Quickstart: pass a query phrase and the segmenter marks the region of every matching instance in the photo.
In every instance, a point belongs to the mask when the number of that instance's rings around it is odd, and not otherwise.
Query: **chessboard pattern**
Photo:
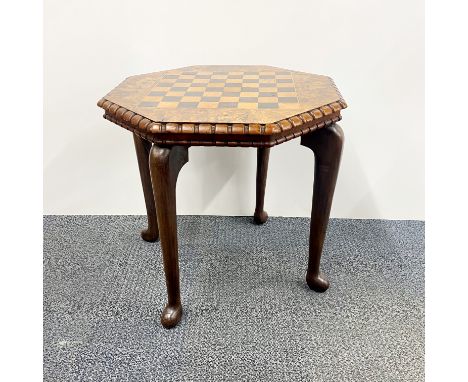
[[[290,71],[263,70],[259,71],[240,70],[226,71],[194,71],[188,70],[177,72],[173,71],[163,75],[150,90],[146,96],[142,99],[138,106],[145,108],[174,109],[279,109],[293,109],[300,106],[293,78]]]
[[[140,135],[153,142],[173,144],[182,140],[187,144],[217,143],[222,144],[227,143],[232,144],[241,140],[252,141],[255,145],[277,143],[284,139],[290,139],[304,133],[315,126],[319,128],[325,124],[339,120],[341,110],[346,108],[346,103],[330,77],[267,66],[238,66],[210,65],[208,66],[193,66],[165,71],[149,73],[128,77],[99,101],[98,105],[105,110],[105,118]]]

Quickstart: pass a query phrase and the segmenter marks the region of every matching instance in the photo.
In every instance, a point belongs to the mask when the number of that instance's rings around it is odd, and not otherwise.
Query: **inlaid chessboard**
[[[140,103],[140,107],[171,109],[185,108],[190,109],[204,108],[213,109],[223,108],[248,109],[288,109],[295,104],[299,104],[294,81],[290,71],[274,71],[270,70],[252,71],[243,71],[239,70],[229,71],[198,71],[188,70],[177,73],[165,74],[150,90]]]
[[[342,98],[330,77],[266,66],[195,66],[128,77],[104,97],[102,102],[107,101],[156,123],[227,123],[265,124],[274,123],[336,102],[335,110]]]

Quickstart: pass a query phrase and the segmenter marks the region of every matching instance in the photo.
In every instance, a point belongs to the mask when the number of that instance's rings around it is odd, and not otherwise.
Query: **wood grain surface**
[[[105,110],[105,118],[152,142],[162,144],[207,145],[272,146],[310,131],[341,119],[340,111],[347,106],[332,79],[328,77],[266,66],[192,66],[184,68],[129,77],[99,101],[98,105]]]

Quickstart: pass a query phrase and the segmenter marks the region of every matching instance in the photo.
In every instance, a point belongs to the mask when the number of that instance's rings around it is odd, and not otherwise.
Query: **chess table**
[[[140,233],[144,241],[154,242],[160,238],[167,289],[168,301],[161,315],[161,323],[166,328],[174,327],[180,321],[182,314],[179,273],[176,216],[176,184],[179,172],[187,161],[189,146],[234,146],[257,148],[256,203],[253,221],[257,224],[264,224],[269,217],[264,209],[264,202],[270,147],[301,136],[301,145],[310,148],[315,155],[313,191],[308,264],[305,281],[312,290],[322,293],[329,288],[329,282],[320,270],[320,262],[340,161],[344,137],[342,129],[335,123],[341,119],[341,110],[348,107],[330,77],[265,66],[192,66],[183,68],[128,77],[99,101],[97,105],[105,110],[104,118],[132,132],[147,211],[148,227]],[[296,162],[307,171],[308,165]]]

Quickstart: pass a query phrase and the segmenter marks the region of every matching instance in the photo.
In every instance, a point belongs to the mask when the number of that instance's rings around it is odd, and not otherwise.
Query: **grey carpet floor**
[[[309,218],[272,218],[263,226],[254,226],[248,217],[179,216],[179,245],[184,316],[178,327],[167,331],[159,324],[159,315],[166,300],[160,244],[142,242],[138,233],[145,224],[144,216],[45,216],[44,221],[44,381],[424,381],[424,223],[416,221],[331,220],[321,267],[331,281],[331,288],[323,295],[310,291],[304,281],[307,259]]]

